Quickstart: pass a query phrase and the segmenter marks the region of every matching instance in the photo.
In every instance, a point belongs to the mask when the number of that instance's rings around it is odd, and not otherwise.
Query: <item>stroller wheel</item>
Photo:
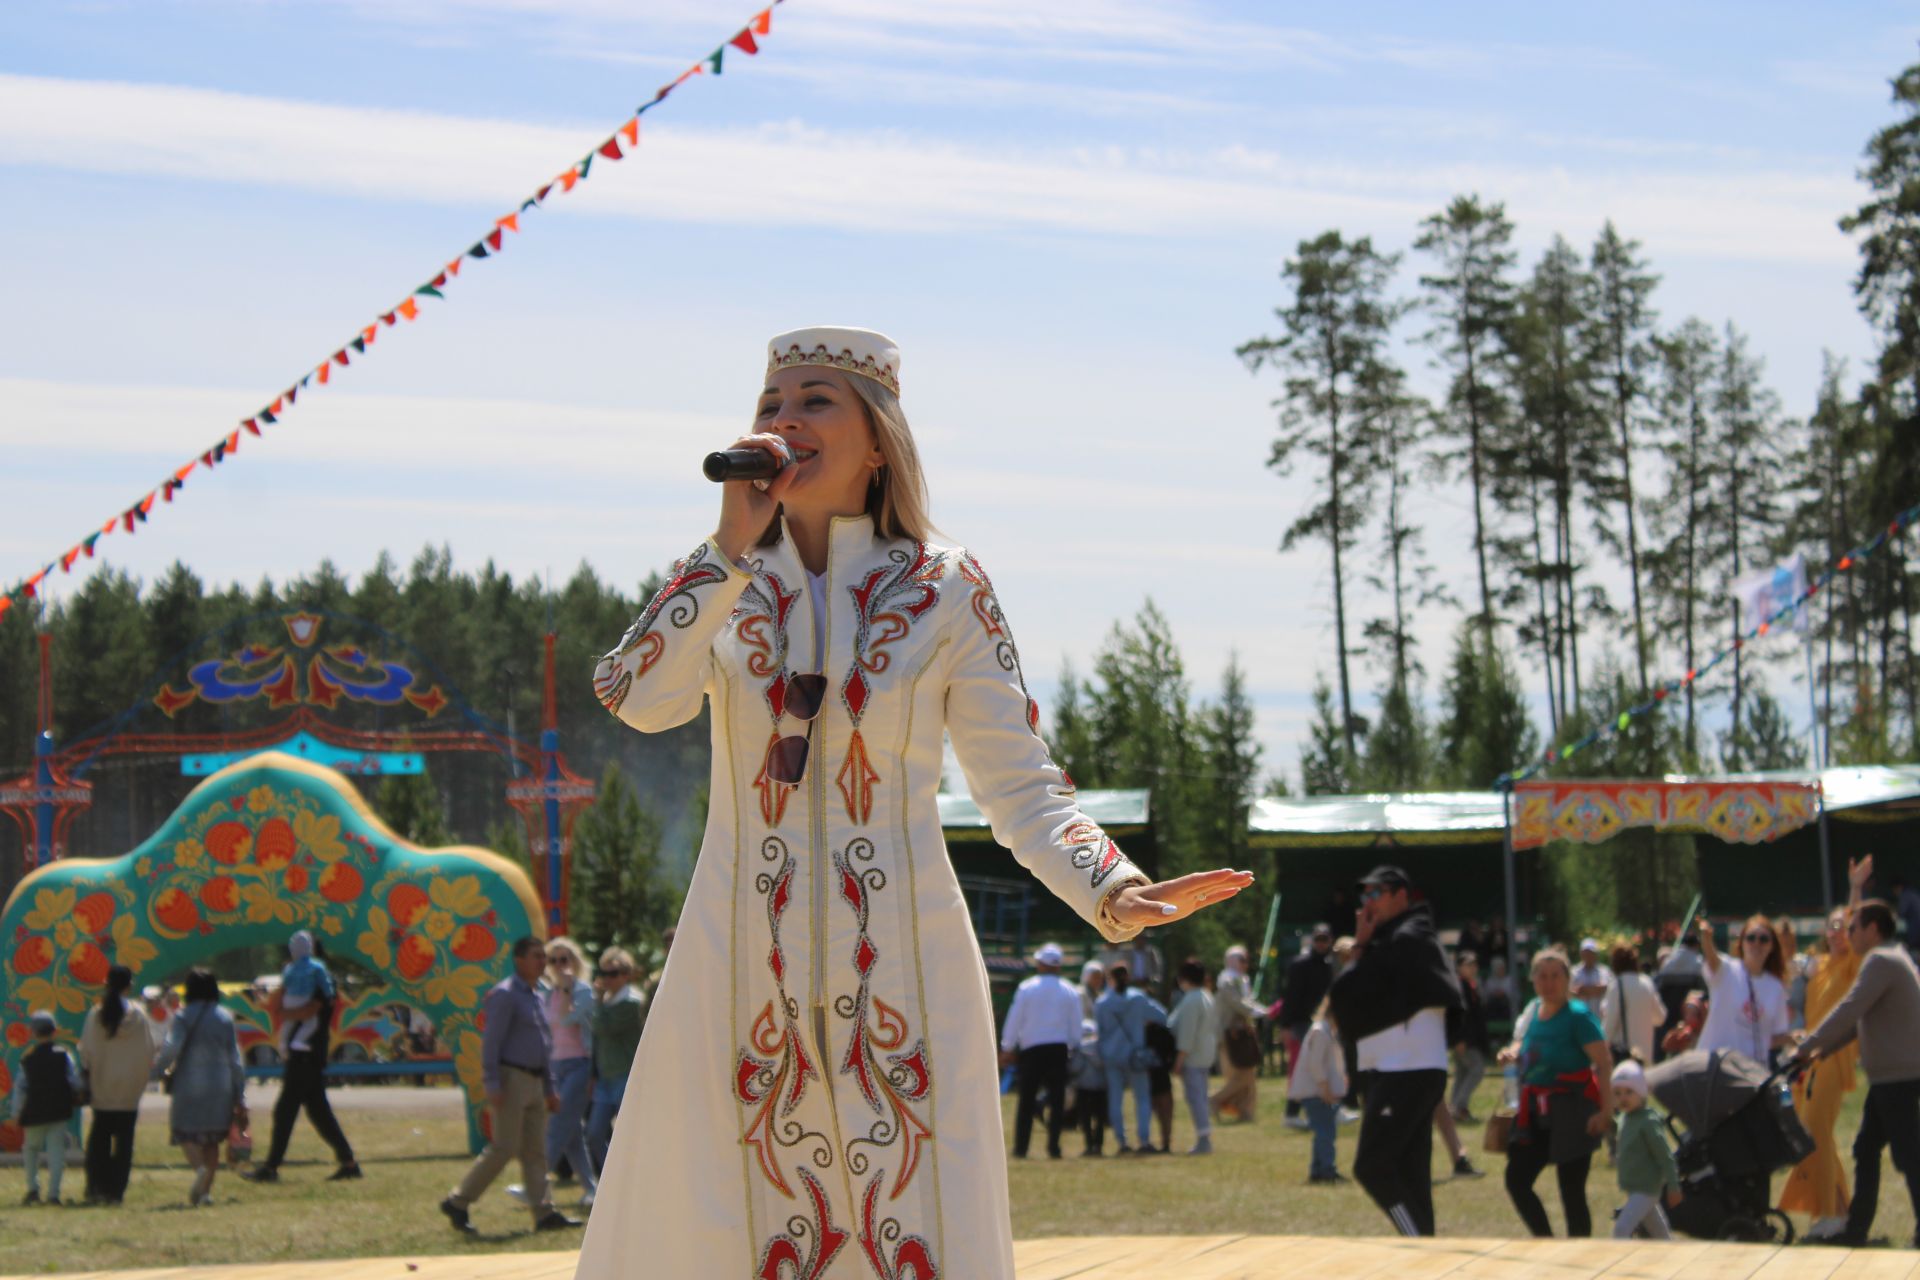
[[[1777,1209],[1771,1209],[1765,1215],[1768,1226],[1768,1239],[1777,1239],[1783,1245],[1791,1245],[1796,1237],[1794,1225],[1786,1213]]]
[[[1759,1220],[1739,1215],[1728,1216],[1721,1226],[1716,1237],[1723,1241],[1761,1243],[1772,1239],[1772,1229]]]

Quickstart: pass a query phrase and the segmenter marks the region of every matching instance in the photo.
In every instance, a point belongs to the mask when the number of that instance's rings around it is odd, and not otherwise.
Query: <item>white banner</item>
[[[1796,555],[1792,559],[1773,568],[1738,579],[1732,584],[1731,595],[1741,604],[1743,629],[1771,619],[1776,612],[1789,605],[1796,605],[1791,621],[1793,629],[1804,632],[1810,629],[1811,624],[1805,598],[1809,583],[1804,556]]]

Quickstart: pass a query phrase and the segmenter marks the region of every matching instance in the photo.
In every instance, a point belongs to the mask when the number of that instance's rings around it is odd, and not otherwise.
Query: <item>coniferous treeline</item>
[[[1872,137],[1860,175],[1870,197],[1839,223],[1861,242],[1856,294],[1881,343],[1873,368],[1853,371],[1828,354],[1812,414],[1790,420],[1736,323],[1661,315],[1658,271],[1639,245],[1609,220],[1584,252],[1557,235],[1533,262],[1522,262],[1501,203],[1463,194],[1422,222],[1405,259],[1334,229],[1300,243],[1283,268],[1279,328],[1238,348],[1250,369],[1282,376],[1271,468],[1313,480],[1315,500],[1283,533],[1282,551],[1312,541],[1329,556],[1333,641],[1300,765],[1307,792],[1485,786],[1547,745],[1568,744],[1731,644],[1747,627],[1733,584],[1800,553],[1814,577],[1920,500],[1920,64],[1892,81],[1898,120]],[[1813,607],[1813,711],[1787,714],[1756,665],[1799,659],[1790,643],[1743,649],[1660,708],[1651,731],[1557,766],[1559,773],[1789,768],[1809,763],[1809,737],[1793,721],[1814,718],[1828,763],[1920,759],[1920,673],[1912,643],[1915,584],[1907,532],[1820,595]],[[1435,585],[1406,497],[1413,477],[1443,477],[1463,487],[1472,509],[1468,543],[1445,551],[1472,571],[1453,575],[1458,601]],[[1411,623],[1417,610],[1456,607],[1464,616],[1431,715]],[[1433,403],[1411,397],[1394,346],[1403,329],[1425,347],[1445,389]],[[1357,662],[1375,675],[1370,714],[1357,687]]]

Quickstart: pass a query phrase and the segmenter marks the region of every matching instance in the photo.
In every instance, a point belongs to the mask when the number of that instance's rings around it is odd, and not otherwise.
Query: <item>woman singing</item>
[[[595,673],[595,691],[611,712],[642,732],[670,729],[712,704],[710,816],[671,955],[636,1058],[577,1274],[595,1280],[642,1273],[668,1280],[720,1277],[1010,1278],[1014,1270],[988,981],[966,905],[945,852],[936,801],[946,734],[997,840],[1111,942],[1233,896],[1252,881],[1248,873],[1219,869],[1152,885],[1077,807],[1073,787],[1041,741],[1011,633],[986,573],[966,550],[933,542],[924,479],[898,395],[899,351],[873,331],[817,327],[773,339],[752,432],[733,446],[768,451],[785,464],[771,481],[727,481],[714,534],[689,554]]]

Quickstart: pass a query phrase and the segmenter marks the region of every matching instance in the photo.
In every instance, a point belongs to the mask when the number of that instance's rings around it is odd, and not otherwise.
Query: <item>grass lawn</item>
[[[423,1091],[417,1105],[401,1090],[388,1090],[380,1106],[360,1103],[351,1088],[333,1095],[368,1176],[360,1182],[326,1183],[331,1158],[302,1120],[279,1185],[255,1186],[223,1172],[214,1189],[215,1206],[195,1211],[183,1206],[189,1175],[176,1150],[164,1146],[164,1120],[143,1115],[128,1202],[121,1209],[21,1209],[22,1174],[16,1167],[0,1173],[0,1271],[8,1274],[363,1256],[547,1250],[577,1245],[578,1233],[531,1234],[526,1213],[495,1189],[474,1208],[482,1236],[468,1241],[452,1231],[434,1207],[467,1165],[460,1112]],[[1389,1234],[1387,1221],[1355,1186],[1307,1187],[1308,1134],[1284,1128],[1279,1081],[1263,1081],[1260,1121],[1216,1129],[1214,1157],[1083,1160],[1078,1135],[1066,1138],[1067,1159],[1010,1161],[1015,1237],[1112,1234]],[[1464,1133],[1485,1179],[1437,1182],[1436,1208],[1442,1235],[1508,1237],[1522,1234],[1498,1177],[1503,1159],[1481,1155],[1476,1125]],[[1900,1177],[1887,1167],[1875,1233],[1905,1243],[1915,1225]],[[1611,1169],[1599,1161],[1588,1188],[1596,1229],[1604,1233],[1618,1198]],[[1855,1092],[1838,1128],[1844,1143],[1856,1128],[1860,1093]],[[1175,1118],[1174,1149],[1183,1150],[1192,1140],[1183,1105]],[[1339,1160],[1350,1166],[1355,1128],[1340,1130]],[[1559,1223],[1551,1172],[1542,1177],[1543,1198]],[[1476,1104],[1479,1113],[1494,1102],[1498,1084],[1489,1081]],[[78,1196],[83,1185],[79,1170],[70,1170],[69,1193]],[[567,1187],[557,1203],[572,1210],[576,1199]],[[1004,1106],[1010,1133],[1012,1098]]]

